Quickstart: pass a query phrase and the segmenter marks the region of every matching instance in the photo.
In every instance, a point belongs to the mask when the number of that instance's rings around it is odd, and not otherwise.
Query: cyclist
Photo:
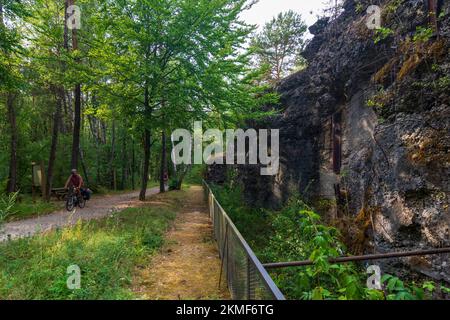
[[[81,189],[83,185],[84,182],[81,176],[82,175],[79,175],[76,169],[72,169],[71,174],[68,179],[65,185],[65,189],[68,189],[69,187],[73,187],[77,195],[77,196],[81,196],[83,190]]]

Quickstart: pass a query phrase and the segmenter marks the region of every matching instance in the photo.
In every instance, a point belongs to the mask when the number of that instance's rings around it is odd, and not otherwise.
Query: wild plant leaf
[[[444,287],[446,286],[441,286],[441,291],[447,294],[450,294],[450,288]]]
[[[436,289],[436,287],[435,283],[431,281],[429,281],[425,282],[422,286],[422,288],[426,290],[431,293]]]

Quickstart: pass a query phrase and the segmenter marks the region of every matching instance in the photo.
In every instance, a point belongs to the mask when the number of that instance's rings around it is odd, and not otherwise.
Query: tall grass
[[[1,196],[0,194],[0,230],[1,232],[2,225],[6,220],[8,217],[14,213],[13,209],[16,202],[17,197],[18,193],[14,193],[7,196]]]
[[[134,297],[130,287],[134,268],[140,264],[148,263],[147,259],[162,245],[164,233],[167,229],[171,220],[175,219],[175,213],[171,207],[146,207],[128,209],[106,219],[85,223],[79,222],[76,226],[47,234],[0,244],[0,300],[7,299],[129,299]],[[68,290],[66,283],[68,277],[67,268],[72,265],[78,265],[81,270],[81,289],[75,290]]]

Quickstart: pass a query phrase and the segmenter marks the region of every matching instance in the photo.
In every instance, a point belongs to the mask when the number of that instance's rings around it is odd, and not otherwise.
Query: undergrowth
[[[175,218],[175,214],[171,207],[159,207],[130,208],[108,218],[97,221],[83,222],[78,222],[76,226],[47,234],[0,244],[0,300],[9,299],[128,299],[135,298],[130,288],[133,272],[136,265],[145,264],[150,256],[162,245],[164,232],[168,228],[170,221]],[[66,282],[68,277],[67,268],[72,265],[78,265],[81,270],[81,288],[76,290],[68,290]]]
[[[1,232],[2,225],[8,218],[10,216],[14,213],[14,208],[17,199],[18,193],[14,193],[7,196],[1,196],[0,194],[0,230]]]
[[[338,229],[323,224],[319,215],[298,196],[293,197],[281,211],[272,211],[250,208],[244,205],[242,197],[242,190],[236,186],[213,186],[215,195],[262,262],[284,262],[304,260],[311,260],[313,265],[302,267],[281,269],[271,272],[272,277],[285,296],[290,299],[317,300],[414,300],[431,299],[434,292],[438,290],[442,294],[448,294],[449,289],[443,286],[437,286],[431,282],[426,282],[421,284],[411,283],[406,284],[398,278],[391,275],[384,275],[382,279],[382,290],[368,289],[367,284],[368,275],[362,265],[352,263],[342,264],[329,263],[329,259],[350,254],[341,240],[341,235]]]

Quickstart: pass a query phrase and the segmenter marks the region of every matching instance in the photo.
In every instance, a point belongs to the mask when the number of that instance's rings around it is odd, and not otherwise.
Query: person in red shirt
[[[71,174],[68,179],[65,185],[65,189],[67,189],[70,187],[74,187],[77,193],[80,193],[82,190],[83,183],[84,183],[82,178],[78,173],[76,169],[72,169]]]

